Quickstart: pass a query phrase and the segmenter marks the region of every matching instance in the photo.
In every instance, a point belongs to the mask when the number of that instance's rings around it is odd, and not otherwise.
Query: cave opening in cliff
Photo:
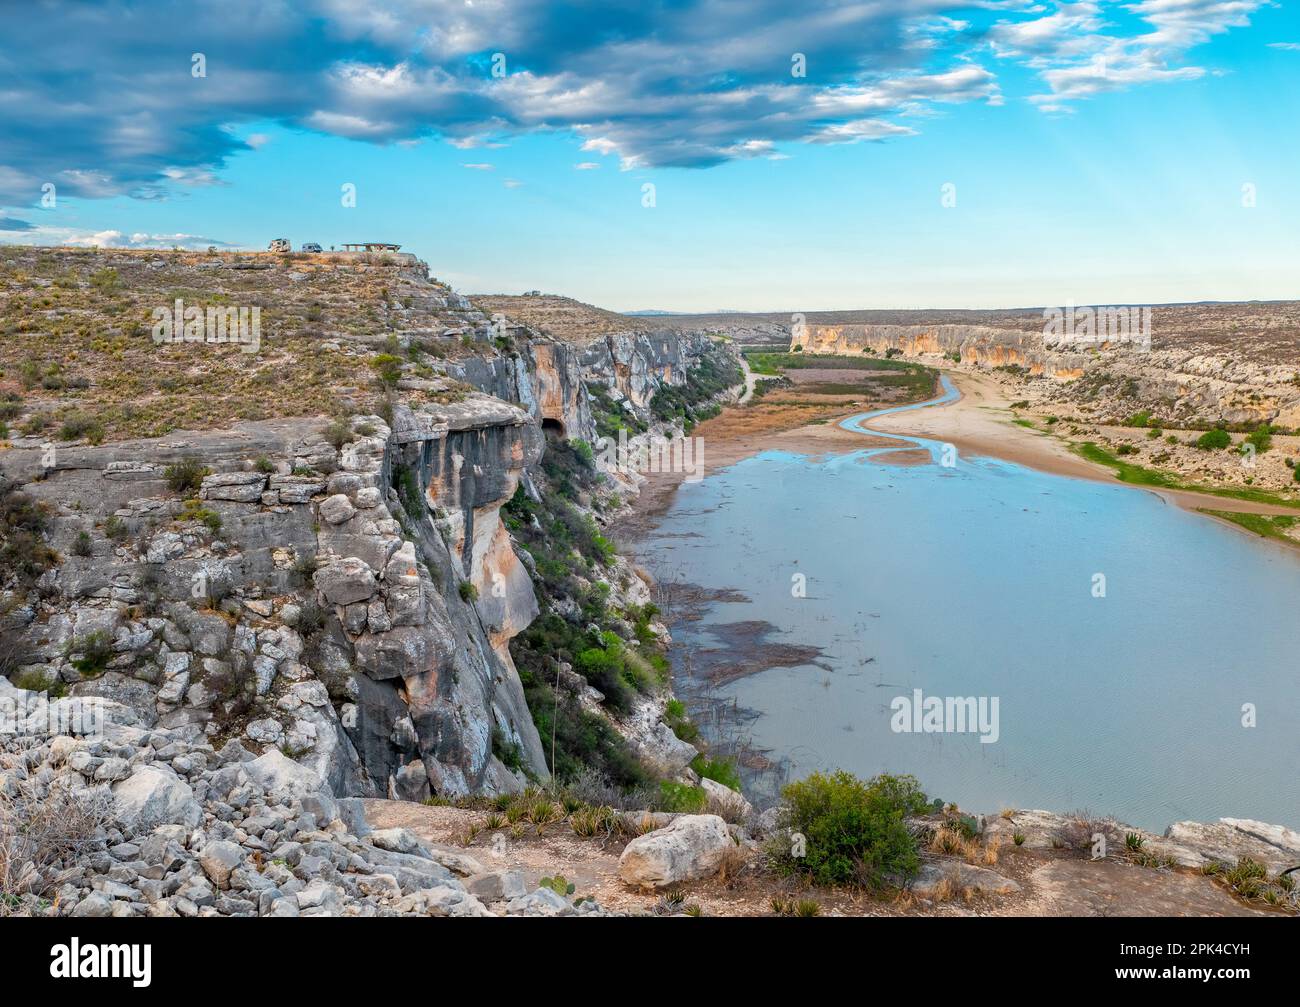
[[[550,417],[542,419],[541,424],[543,432],[549,439],[563,440],[566,439],[566,434],[565,427],[562,421]]]

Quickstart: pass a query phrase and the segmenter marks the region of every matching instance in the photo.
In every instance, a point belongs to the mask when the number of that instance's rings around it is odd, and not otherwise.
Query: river
[[[681,486],[661,523],[641,546],[642,561],[663,582],[683,582],[723,592],[690,618],[674,620],[679,694],[693,697],[707,736],[725,732],[706,712],[726,703],[743,712],[746,736],[796,779],[818,769],[913,773],[931,795],[986,813],[1008,807],[1090,811],[1158,831],[1171,821],[1229,816],[1300,826],[1300,554],[1172,506],[1152,492],[1054,475],[991,458],[965,457],[932,440],[907,438],[931,453],[932,464],[896,465],[880,448],[824,457],[769,450]],[[792,667],[767,667],[755,624],[770,623],[769,642],[822,650]],[[698,673],[727,653],[753,665],[753,673],[700,692]],[[922,702],[936,697],[943,715],[926,720],[910,711],[919,691]],[[968,698],[985,711],[984,724],[957,721]],[[866,433],[880,411],[848,418],[841,426]],[[959,394],[944,377],[944,394],[919,409]],[[747,781],[758,791],[773,784],[771,775]]]

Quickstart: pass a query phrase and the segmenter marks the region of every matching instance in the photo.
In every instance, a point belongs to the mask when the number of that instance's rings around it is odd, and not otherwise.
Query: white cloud
[[[1189,51],[1231,28],[1248,25],[1251,14],[1271,0],[1140,0],[1136,3],[1104,4],[1099,0],[1082,0],[1076,3],[1057,3],[1053,12],[1028,21],[999,20],[989,31],[989,45],[998,58],[1015,60],[1037,71],[1049,92],[1030,96],[1029,100],[1045,112],[1064,112],[1069,101],[1152,83],[1194,80],[1219,71],[1184,61]],[[1144,21],[1149,30],[1119,35],[1116,23],[1108,17],[1108,8],[1118,8]]]
[[[18,5],[0,5],[4,81],[0,96],[0,200],[24,207],[39,201],[41,184],[55,182],[60,196],[161,198],[177,187],[214,184],[229,157],[265,146],[266,134],[239,135],[243,127],[270,121],[376,144],[411,144],[435,137],[464,150],[501,147],[510,137],[543,131],[576,137],[583,152],[618,158],[620,167],[706,167],[737,158],[771,157],[777,144],[857,142],[907,134],[931,112],[951,103],[1004,101],[994,69],[1004,62],[1032,69],[1044,87],[1033,99],[1040,108],[1059,108],[1075,99],[1150,82],[1194,79],[1215,71],[1188,58],[1194,47],[1247,22],[1268,0],[847,0],[681,0],[666,7],[627,4],[575,5],[536,0],[391,0],[369,9],[344,0],[267,4],[262,0],[193,0],[185,5],[133,0],[132,16],[76,0],[46,0],[36,18]],[[202,39],[213,57],[202,80],[176,69],[177,39]],[[792,78],[792,51],[807,55],[807,77]],[[487,53],[505,53],[507,75],[494,77]],[[1102,60],[1106,76],[1088,73]]]

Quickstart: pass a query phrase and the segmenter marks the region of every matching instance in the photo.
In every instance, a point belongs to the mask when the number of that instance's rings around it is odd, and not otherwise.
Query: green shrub
[[[176,493],[181,494],[198,492],[204,477],[211,471],[196,458],[191,456],[183,459],[165,469],[164,476],[169,488]]]
[[[519,744],[508,740],[500,728],[494,726],[491,738],[493,755],[509,769],[517,771],[523,769],[523,752]]]
[[[102,673],[106,668],[113,655],[111,638],[107,630],[96,630],[71,643],[70,652],[81,654],[79,658],[73,659],[71,663],[76,670],[85,677],[95,677]]]
[[[387,390],[395,388],[402,375],[402,361],[400,357],[390,353],[382,353],[376,355],[370,362],[370,366],[374,369],[381,387]]]
[[[1203,450],[1220,450],[1229,447],[1231,443],[1231,437],[1226,429],[1217,427],[1202,434],[1195,442],[1196,447]]]
[[[700,732],[697,726],[690,720],[684,704],[680,700],[672,699],[667,702],[664,717],[664,721],[678,738],[689,743],[695,742],[700,736]]]
[[[1260,424],[1256,429],[1246,436],[1245,441],[1253,445],[1257,453],[1264,453],[1272,447],[1272,436],[1273,430],[1269,424]]]
[[[476,586],[470,581],[462,581],[459,586],[459,594],[462,600],[467,603],[472,603],[478,599],[478,591]]]
[[[325,440],[337,450],[341,449],[345,444],[352,440],[354,436],[349,421],[342,419],[338,419],[330,423],[322,433]]]
[[[34,670],[17,674],[11,681],[15,687],[32,692],[48,692],[51,698],[61,698],[66,695],[66,685],[59,679]]]
[[[920,869],[916,842],[904,821],[907,816],[929,809],[928,801],[913,777],[881,775],[865,782],[842,770],[831,775],[817,774],[783,788],[782,826],[805,837],[803,856],[798,856],[785,838],[773,852],[776,865],[786,873],[799,874],[816,883],[827,885],[850,885],[873,889],[906,882]]]
[[[93,551],[91,535],[88,532],[83,530],[77,534],[73,547],[74,554],[81,557],[88,557],[92,555]]]
[[[707,795],[702,787],[676,783],[672,781],[665,780],[661,782],[660,810],[677,813],[696,813],[702,811],[707,804]]]
[[[105,436],[105,431],[102,423],[97,419],[77,412],[67,417],[62,424],[58,434],[60,439],[66,441],[72,441],[84,438],[93,444],[101,444]]]
[[[59,561],[58,555],[45,541],[43,537],[48,525],[47,507],[23,492],[10,488],[10,484],[0,477],[0,571],[13,572],[25,584],[33,582]]]
[[[691,768],[702,778],[710,779],[738,792],[741,790],[741,782],[739,774],[733,761],[725,758],[709,759],[701,753],[690,764]]]

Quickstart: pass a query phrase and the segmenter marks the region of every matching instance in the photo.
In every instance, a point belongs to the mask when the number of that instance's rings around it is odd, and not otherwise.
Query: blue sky
[[[546,289],[619,310],[809,310],[860,307],[967,307],[1299,297],[1300,29],[1294,7],[1251,0],[1150,0],[1061,4],[994,0],[978,6],[911,0],[791,5],[710,0],[625,4],[412,0],[363,7],[336,1],[249,5],[48,4],[46,18],[0,13],[0,140],[0,242],[262,247],[274,236],[300,242],[395,241],[429,261],[432,273],[468,293]],[[794,52],[806,56],[806,77],[790,76]],[[356,206],[340,205],[343,184],[356,185]],[[56,205],[41,206],[44,185],[55,185]],[[193,73],[192,53],[204,53],[204,77]],[[495,52],[504,54],[503,77],[491,75]]]

